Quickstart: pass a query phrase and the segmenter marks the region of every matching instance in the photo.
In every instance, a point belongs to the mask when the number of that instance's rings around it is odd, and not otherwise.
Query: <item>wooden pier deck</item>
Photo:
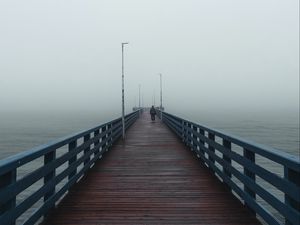
[[[159,121],[151,123],[148,113],[144,113],[128,131],[125,144],[120,139],[103,158],[98,162],[79,183],[74,186],[57,208],[53,210],[42,224],[145,224],[234,224],[238,225],[245,224],[260,224],[253,214],[234,197],[226,188],[190,151],[164,124]]]

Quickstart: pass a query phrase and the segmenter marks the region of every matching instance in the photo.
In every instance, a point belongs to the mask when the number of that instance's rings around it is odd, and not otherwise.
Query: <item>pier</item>
[[[300,224],[300,163],[298,159],[288,154],[235,137],[180,118],[168,113],[158,111],[157,115],[163,117],[152,122],[148,114],[139,110],[125,116],[126,132],[126,139],[122,140],[121,118],[114,120],[91,129],[61,139],[0,161],[0,224],[6,225],[15,224],[17,219],[38,201],[43,201],[29,217],[24,220],[24,224],[40,223],[44,225],[51,224],[229,224],[261,224],[261,221],[268,224]],[[19,179],[17,177],[18,168],[39,158],[43,160],[42,165]],[[262,157],[277,164],[282,168],[282,176],[271,171],[256,162],[256,157]],[[18,195],[38,181],[43,181],[42,185],[20,202],[16,201]],[[275,195],[256,180],[258,178],[272,185],[279,195]],[[265,202],[284,219],[281,221],[267,208],[260,202]]]

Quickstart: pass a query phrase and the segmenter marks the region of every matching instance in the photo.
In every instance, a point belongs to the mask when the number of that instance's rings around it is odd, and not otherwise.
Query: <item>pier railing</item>
[[[185,144],[189,146],[206,166],[210,168],[215,175],[234,193],[240,197],[238,198],[255,213],[259,215],[263,220],[269,224],[282,224],[282,219],[287,224],[300,225],[300,160],[289,154],[264,146],[256,144],[232,135],[228,135],[222,132],[191,122],[170,114],[163,112],[162,114],[163,122],[169,126],[182,140]],[[282,170],[276,172],[265,164],[273,164],[275,168]],[[156,115],[161,116],[161,112],[159,110]]]
[[[94,164],[110,147],[122,134],[122,120],[120,118],[91,129],[61,139],[53,142],[16,155],[0,161],[0,225],[6,225],[15,224],[17,218],[26,212],[36,204],[33,212],[22,222],[25,224],[33,224],[48,212],[67,192]],[[126,129],[133,124],[139,115],[139,110],[127,115],[125,118]],[[20,173],[19,169],[29,164],[35,165],[38,160],[40,162],[38,166],[32,170],[23,172],[22,176],[16,176]],[[26,197],[22,198],[21,201],[17,201],[17,196],[24,195],[26,191]],[[29,190],[33,184],[36,187]]]

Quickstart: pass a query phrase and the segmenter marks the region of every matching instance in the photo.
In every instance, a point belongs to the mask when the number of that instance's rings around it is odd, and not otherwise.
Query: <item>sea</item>
[[[34,147],[71,134],[83,130],[91,128],[111,120],[119,117],[119,114],[115,112],[55,112],[0,112],[0,160],[21,152],[25,151]],[[212,128],[261,144],[277,149],[295,156],[300,160],[300,156],[299,147],[300,143],[299,138],[299,112],[294,114],[268,115],[254,115],[248,116],[227,114],[225,116],[214,114],[215,115],[196,113],[185,114],[178,112],[177,115],[181,117]],[[22,224],[25,218],[34,212],[36,205],[17,220],[17,224]],[[281,177],[283,173],[282,168],[277,168],[276,165],[267,164],[268,169],[277,172]],[[21,202],[24,197],[34,191],[29,189],[27,193],[18,196],[17,202]],[[24,168],[19,173],[20,175],[35,168]],[[283,218],[274,211],[275,216],[283,223]],[[265,188],[273,188],[267,184]],[[281,197],[282,201],[284,197],[281,192]],[[32,163],[32,167],[37,166]],[[265,204],[262,199],[262,204]],[[279,194],[275,192],[274,195]]]

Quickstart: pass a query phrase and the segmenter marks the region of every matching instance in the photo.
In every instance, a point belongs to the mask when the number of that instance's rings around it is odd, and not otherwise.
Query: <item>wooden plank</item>
[[[120,139],[111,149],[90,171],[82,180],[71,189],[69,193],[57,208],[53,210],[42,224],[165,224],[260,224],[253,214],[233,196],[225,186],[214,176],[210,170],[203,166],[172,132],[163,124],[159,121],[151,122],[149,113],[144,113],[138,121],[132,125],[127,134],[125,144]]]

